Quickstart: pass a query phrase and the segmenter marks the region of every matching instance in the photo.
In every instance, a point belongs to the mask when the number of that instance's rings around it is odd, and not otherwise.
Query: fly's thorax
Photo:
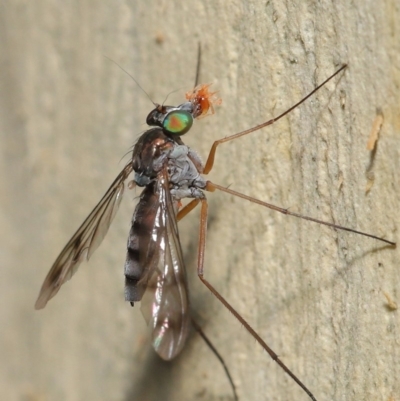
[[[198,103],[192,99],[192,100],[175,107],[174,106],[156,105],[155,109],[151,111],[147,117],[146,121],[148,125],[158,127],[145,132],[140,138],[133,151],[132,166],[135,172],[135,181],[138,186],[145,186],[150,184],[157,176],[162,169],[168,159],[168,164],[169,178],[173,185],[183,188],[191,186],[199,180],[199,173],[203,172],[203,167],[200,158],[183,143],[180,137],[189,131],[195,118],[201,113]],[[203,186],[202,181],[199,185]]]
[[[171,187],[171,194],[176,201],[184,198],[203,198],[205,197],[202,191],[200,191],[206,187],[206,180],[201,176],[202,166],[199,157],[188,146],[175,144],[174,148],[170,153],[168,157],[168,176]],[[196,155],[195,159],[192,155]],[[200,166],[196,165],[200,162]]]
[[[206,197],[202,190],[196,187],[192,186],[181,187],[173,186],[170,190],[172,196],[175,201],[178,201],[185,198],[205,199]]]
[[[158,128],[154,128],[147,131],[140,137],[133,150],[132,162],[132,166],[135,172],[135,181],[138,186],[145,186],[155,179],[163,167],[167,162],[168,156],[176,144],[172,139],[165,135],[162,129]]]

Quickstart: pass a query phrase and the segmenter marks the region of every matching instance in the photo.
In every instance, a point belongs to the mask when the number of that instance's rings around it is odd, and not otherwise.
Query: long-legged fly
[[[177,223],[199,204],[201,205],[197,271],[198,277],[219,300],[240,322],[273,359],[308,395],[312,400],[316,400],[311,392],[278,357],[250,325],[204,277],[204,259],[206,239],[208,206],[205,192],[219,190],[285,214],[370,237],[394,246],[393,242],[373,235],[301,215],[250,197],[206,180],[203,176],[209,173],[213,167],[217,147],[221,144],[244,136],[274,123],[292,111],[338,74],[345,69],[345,64],[305,97],[280,115],[262,124],[214,142],[204,166],[197,153],[182,142],[181,136],[189,131],[195,119],[214,113],[214,106],[221,103],[215,93],[210,91],[209,85],[200,85],[186,95],[186,101],[178,106],[168,106],[156,104],[145,120],[151,128],[141,135],[134,147],[131,159],[119,174],[101,200],[69,241],[54,263],[43,284],[35,306],[36,310],[44,308],[49,300],[56,295],[62,285],[73,276],[82,261],[88,260],[104,238],[120,204],[128,176],[134,171],[133,185],[144,187],[133,215],[128,241],[125,268],[125,299],[132,304],[140,301],[143,314],[151,329],[153,347],[162,359],[171,360],[181,351],[186,341],[191,323],[187,280]],[[183,208],[180,201],[185,198],[193,199]]]

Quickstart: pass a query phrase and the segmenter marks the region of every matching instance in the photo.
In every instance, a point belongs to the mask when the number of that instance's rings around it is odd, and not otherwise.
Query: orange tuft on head
[[[222,99],[218,98],[216,95],[217,92],[210,92],[209,88],[212,84],[200,84],[191,91],[186,93],[186,99],[195,105],[198,110],[196,118],[204,117],[215,113],[214,109],[214,105],[219,105],[222,103]],[[210,114],[207,113],[210,111]]]

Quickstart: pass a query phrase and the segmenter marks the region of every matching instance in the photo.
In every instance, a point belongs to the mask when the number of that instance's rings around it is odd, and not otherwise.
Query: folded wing
[[[166,174],[157,181],[157,189],[159,197],[159,204],[155,216],[154,227],[151,239],[156,242],[159,248],[158,258],[146,272],[143,277],[147,284],[145,292],[142,299],[141,310],[151,329],[153,346],[161,358],[169,360],[175,357],[183,347],[189,331],[190,323],[190,315],[186,272],[179,237],[175,206],[170,194]]]
[[[44,308],[49,300],[56,295],[62,285],[72,277],[77,270],[80,264],[84,259],[88,260],[101,243],[104,238],[121,202],[124,190],[124,182],[132,171],[132,166],[129,162],[114,181],[103,197],[66,245],[54,263],[43,284],[37,300],[35,304],[35,309],[40,309]]]

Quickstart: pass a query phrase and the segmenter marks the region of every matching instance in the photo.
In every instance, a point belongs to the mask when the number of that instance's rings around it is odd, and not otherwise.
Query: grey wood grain
[[[205,157],[213,141],[264,121],[291,106],[343,63],[350,64],[347,71],[282,121],[262,131],[220,147],[211,180],[291,210],[397,240],[399,223],[400,73],[400,10],[396,1],[224,1],[49,1],[0,1],[0,293],[0,398],[6,400],[118,400],[231,400],[231,390],[218,362],[195,333],[184,351],[173,363],[163,363],[154,356],[139,308],[130,308],[123,300],[123,265],[131,215],[138,192],[127,192],[120,211],[103,245],[42,312],[32,310],[41,284],[55,257],[125,164],[121,159],[145,128],[144,120],[152,105],[138,87],[106,55],[130,72],[156,102],[162,102],[169,93],[168,103],[178,103],[193,85],[198,41],[203,47],[201,82],[213,82],[224,102],[215,115],[199,121],[184,140]],[[398,310],[387,309],[386,293],[398,304],[400,300],[399,252],[376,241],[286,217],[217,192],[209,195],[210,213],[205,275],[237,309],[320,400],[396,400],[400,392],[400,319]],[[230,367],[241,400],[305,400],[309,399],[278,367],[196,278],[197,213],[180,223],[183,248],[191,276],[192,304],[201,324]],[[378,109],[382,109],[384,120],[375,154],[365,148]],[[374,178],[372,188],[366,193],[367,175]]]

